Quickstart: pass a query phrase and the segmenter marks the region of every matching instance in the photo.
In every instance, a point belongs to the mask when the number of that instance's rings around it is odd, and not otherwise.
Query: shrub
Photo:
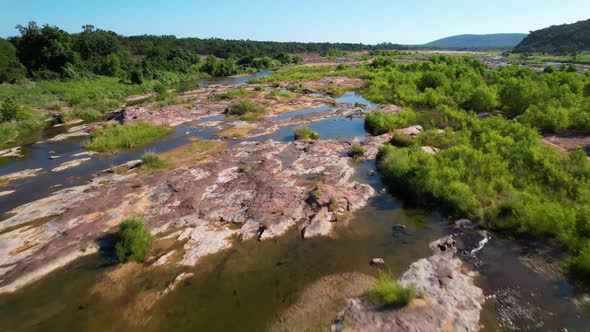
[[[0,121],[3,122],[7,122],[15,120],[19,111],[19,108],[17,104],[13,98],[6,98],[2,103],[0,106]]]
[[[143,261],[147,258],[152,242],[152,237],[149,231],[145,228],[143,218],[139,217],[131,217],[126,219],[121,223],[120,228],[116,236],[115,250],[117,257],[120,262],[135,261]]]
[[[108,125],[91,133],[90,139],[84,143],[84,148],[91,150],[107,152],[115,151],[126,148],[131,148],[145,143],[151,140],[162,137],[170,133],[172,129],[168,127],[155,125],[142,121],[139,122],[121,125],[120,124]]]
[[[414,141],[409,135],[401,133],[394,133],[390,141],[390,144],[397,147],[410,147],[416,145]]]
[[[388,274],[380,270],[379,273],[379,282],[376,284],[366,292],[367,298],[373,302],[385,306],[407,306],[415,296],[415,289],[412,287],[405,287],[397,282]]]
[[[308,127],[306,126],[302,126],[294,129],[294,134],[295,140],[314,139],[318,139],[319,135]]]
[[[159,169],[164,167],[165,166],[165,162],[161,159],[157,153],[153,152],[148,152],[144,153],[141,159],[142,162],[141,166],[144,167],[152,169]]]
[[[353,143],[355,144],[352,144],[350,149],[348,153],[349,156],[356,159],[361,158],[364,156],[364,147],[361,145],[357,143]]]
[[[368,113],[365,118],[365,123],[364,125],[366,130],[373,135],[380,135],[388,132],[394,129],[404,127],[418,123],[418,114],[409,108],[400,113],[385,113],[378,111],[372,113]]]
[[[253,102],[249,100],[241,100],[231,104],[229,114],[234,115],[242,116],[248,113],[254,113],[261,114],[265,113],[264,107]]]

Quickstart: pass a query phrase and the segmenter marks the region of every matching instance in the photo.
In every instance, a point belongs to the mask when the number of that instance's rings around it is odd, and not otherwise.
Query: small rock
[[[50,158],[48,159],[57,159],[61,157],[62,156],[52,155],[48,157]]]
[[[373,258],[372,260],[371,258],[370,265],[373,266],[384,266],[385,264],[385,262],[383,258]]]
[[[375,171],[373,170],[369,170],[368,172],[368,176],[374,176],[375,175]]]
[[[455,222],[455,226],[461,228],[473,228],[474,226],[472,222],[470,220],[466,219],[460,219],[456,221]]]

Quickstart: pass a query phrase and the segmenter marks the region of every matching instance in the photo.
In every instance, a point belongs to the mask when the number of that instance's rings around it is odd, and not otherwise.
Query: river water
[[[408,208],[388,194],[378,194],[348,222],[337,227],[334,238],[316,238],[303,240],[296,228],[279,238],[263,241],[236,241],[231,249],[206,257],[189,271],[196,274],[159,301],[151,311],[148,324],[140,327],[129,323],[126,308],[130,307],[138,293],[161,288],[178,274],[179,270],[169,269],[139,275],[125,294],[113,299],[100,298],[89,289],[115,266],[109,259],[96,255],[83,258],[31,285],[12,294],[0,296],[0,331],[264,331],[281,311],[294,302],[305,287],[320,277],[343,272],[357,272],[376,275],[376,271],[367,263],[372,257],[383,257],[392,275],[399,277],[413,261],[431,255],[427,244],[442,236],[456,232],[442,216],[434,211]],[[519,258],[522,248],[511,241],[493,236],[483,249],[474,254],[480,276],[476,280],[488,298],[481,319],[485,331],[510,330],[551,330],[586,331],[590,325],[590,310],[576,306],[573,301],[576,291],[565,279],[552,279],[529,269]],[[138,157],[145,151],[162,152],[185,143],[187,137],[211,138],[216,132],[212,129],[193,124],[180,125],[173,134],[143,147],[109,156],[94,157],[91,161],[57,175],[50,172],[13,184],[17,192],[6,197],[0,197],[0,212],[47,195],[55,184],[70,186],[86,182],[95,172]],[[31,168],[51,168],[81,151],[82,137],[54,143],[31,144],[25,147],[26,157],[0,160],[0,174]],[[322,138],[364,136],[363,119],[339,116],[308,124]],[[368,176],[369,170],[375,170],[374,160],[355,164],[355,180],[370,184],[379,193],[384,187],[378,176]],[[285,142],[293,139],[293,126],[254,140],[272,139]],[[373,105],[355,93],[347,93],[336,101]],[[64,157],[54,160],[48,160],[49,150]],[[317,109],[294,112],[279,116],[288,117]],[[406,225],[405,231],[393,226]],[[43,134],[54,135],[60,130]],[[211,118],[201,122],[221,119]]]

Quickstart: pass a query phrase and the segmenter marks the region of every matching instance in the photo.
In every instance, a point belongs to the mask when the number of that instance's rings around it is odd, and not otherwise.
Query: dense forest
[[[538,52],[564,54],[575,52],[586,51],[590,50],[590,20],[586,20],[575,23],[559,25],[533,31],[519,44],[515,47],[514,52],[522,53],[527,52]]]
[[[214,76],[227,76],[237,74],[241,72],[275,68],[283,64],[300,63],[303,58],[289,54],[304,52],[326,53],[330,50],[356,51],[371,49],[399,49],[404,47],[392,44],[366,45],[362,44],[340,43],[335,44],[329,43],[270,42],[242,40],[179,38],[172,36],[153,36],[149,35],[125,37],[114,32],[98,29],[91,25],[83,26],[80,33],[71,34],[57,27],[48,25],[39,26],[33,21],[26,26],[18,26],[19,35],[8,40],[0,40],[0,82],[20,82],[26,77],[34,79],[77,79],[91,75],[101,75],[120,78],[127,83],[140,84],[145,79],[165,79],[171,76],[204,73]],[[209,55],[203,61],[199,55]]]

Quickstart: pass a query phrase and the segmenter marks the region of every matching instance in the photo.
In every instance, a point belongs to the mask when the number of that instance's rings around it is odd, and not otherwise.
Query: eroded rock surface
[[[339,331],[476,331],[480,329],[479,320],[484,298],[482,290],[473,285],[473,275],[464,273],[461,260],[456,257],[455,242],[450,236],[431,243],[434,253],[431,257],[419,260],[411,265],[401,278],[400,283],[406,286],[413,285],[419,294],[423,294],[422,299],[414,299],[407,307],[400,309],[387,309],[369,302],[361,297],[349,299],[345,308],[338,316],[331,329]]]
[[[235,239],[246,240],[256,238],[263,241],[280,235],[295,226],[309,228],[307,233],[316,236],[329,235],[333,224],[365,205],[368,199],[375,194],[371,186],[351,181],[354,171],[345,152],[354,141],[350,139],[336,139],[285,143],[271,141],[257,142],[243,142],[203,160],[162,172],[145,172],[127,171],[122,175],[105,173],[86,185],[61,190],[43,199],[29,203],[9,211],[9,218],[0,223],[0,267],[0,292],[12,291],[89,252],[115,231],[122,220],[131,215],[143,215],[156,238],[164,237],[180,242],[181,246],[174,249],[178,253],[168,256],[157,264],[194,265],[201,257],[230,247]],[[360,143],[376,149],[379,139],[371,138]]]

